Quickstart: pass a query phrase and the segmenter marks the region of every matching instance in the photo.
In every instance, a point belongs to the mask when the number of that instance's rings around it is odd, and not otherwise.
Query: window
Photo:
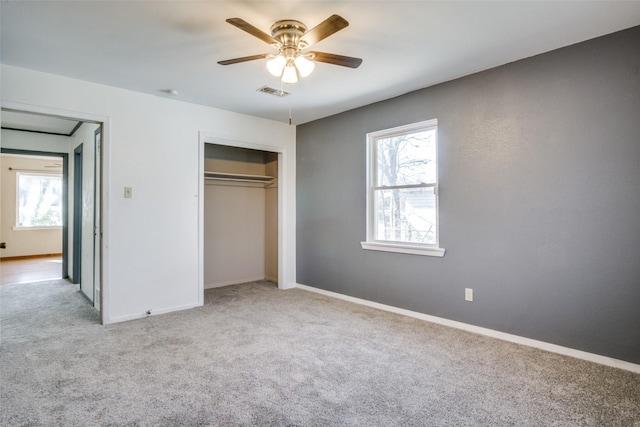
[[[367,134],[368,170],[367,214],[367,241],[362,243],[363,249],[377,250],[443,257],[445,250],[439,247],[438,222],[437,137],[437,121],[436,119]]]
[[[43,174],[17,173],[17,228],[25,228],[58,227],[62,226],[62,176],[54,174]]]

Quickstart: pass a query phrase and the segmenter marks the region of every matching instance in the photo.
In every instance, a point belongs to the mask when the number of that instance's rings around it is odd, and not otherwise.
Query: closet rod
[[[267,184],[256,182],[245,182],[247,183],[230,181],[214,180],[208,180],[203,183],[207,186],[229,187],[240,188],[267,189],[277,188],[277,185],[273,184]]]
[[[208,180],[222,180],[233,181],[252,182],[267,183],[272,181],[276,178],[269,176],[259,175],[239,174],[216,172],[204,172],[204,178]]]
[[[39,169],[32,169],[14,168],[10,167],[7,169],[11,171],[22,172],[36,172],[45,173],[51,175],[62,175],[61,167],[59,168],[53,168],[48,170],[46,169],[43,170]]]
[[[270,182],[268,181],[256,180],[252,179],[232,178],[207,177],[205,177],[205,180],[222,181],[230,181],[245,182],[249,182],[257,184],[267,184]]]

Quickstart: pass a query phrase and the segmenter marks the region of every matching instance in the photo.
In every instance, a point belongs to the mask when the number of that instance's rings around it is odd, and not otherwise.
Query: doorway
[[[92,117],[73,118],[16,109],[2,108],[2,152],[20,152],[26,155],[60,155],[63,159],[63,190],[62,214],[63,224],[62,277],[71,279],[73,283],[79,284],[80,291],[101,314],[104,323],[102,294],[101,290],[102,274],[102,202],[102,148],[103,122]]]
[[[66,181],[68,176],[67,153],[59,153],[2,148],[0,157],[2,190],[0,241],[2,239],[2,273],[0,283],[8,284],[61,279],[66,276],[66,252],[67,220],[66,215],[67,197]]]

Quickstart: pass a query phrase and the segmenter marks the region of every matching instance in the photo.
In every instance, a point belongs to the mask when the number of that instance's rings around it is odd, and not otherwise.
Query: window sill
[[[446,251],[444,248],[432,247],[427,247],[409,244],[393,243],[369,242],[361,242],[362,249],[389,252],[402,253],[416,255],[428,256],[443,257]]]
[[[16,226],[12,227],[12,230],[17,231],[46,230],[57,230],[62,229],[62,226],[39,226],[27,227]]]

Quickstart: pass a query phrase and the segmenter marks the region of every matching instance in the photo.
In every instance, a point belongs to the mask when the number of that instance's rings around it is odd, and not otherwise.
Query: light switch
[[[127,198],[132,198],[132,187],[124,187],[124,197]]]

